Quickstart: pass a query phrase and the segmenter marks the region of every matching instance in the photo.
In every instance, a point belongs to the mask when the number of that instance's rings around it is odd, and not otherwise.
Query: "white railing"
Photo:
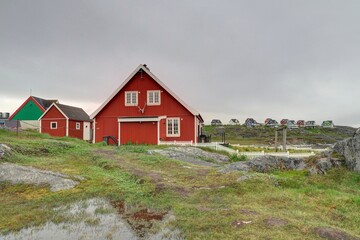
[[[203,147],[212,148],[216,150],[217,151],[225,151],[231,154],[235,154],[239,156],[243,155],[252,158],[266,155],[282,157],[288,157],[301,158],[306,157],[313,156],[315,155],[314,151],[306,153],[290,153],[289,151],[285,152],[273,152],[265,153],[265,151],[253,152],[240,152],[239,150],[235,150],[231,148],[226,147],[217,142],[207,143],[195,143],[192,141],[160,141],[159,145],[175,145],[190,146]]]
[[[159,145],[181,145],[183,146],[188,145],[192,146],[193,145],[193,141],[178,141],[174,140],[176,141],[161,141],[160,140]]]
[[[267,155],[271,156],[286,157],[300,158],[314,156],[315,154],[314,152],[306,153],[290,153],[289,151],[285,152],[274,152],[266,153],[263,151],[259,152],[238,152],[238,155],[244,155],[250,157],[255,157]]]
[[[290,150],[298,150],[316,152],[323,152],[329,149],[329,147],[325,148],[312,148],[312,146],[310,145],[287,145],[286,148]],[[231,146],[246,148],[254,148],[271,149],[275,149],[275,147],[274,146],[248,145],[235,144],[231,144]],[[283,147],[281,143],[279,143],[278,149],[281,150],[282,150],[282,146]]]

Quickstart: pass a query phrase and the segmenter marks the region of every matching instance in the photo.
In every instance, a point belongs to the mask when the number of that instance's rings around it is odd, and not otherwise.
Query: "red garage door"
[[[122,122],[120,125],[120,140],[121,144],[157,144],[158,137],[157,134],[157,122]]]

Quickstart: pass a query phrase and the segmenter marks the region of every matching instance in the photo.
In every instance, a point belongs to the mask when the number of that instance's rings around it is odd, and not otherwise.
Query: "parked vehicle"
[[[211,125],[222,125],[222,122],[218,119],[214,119],[211,121]]]

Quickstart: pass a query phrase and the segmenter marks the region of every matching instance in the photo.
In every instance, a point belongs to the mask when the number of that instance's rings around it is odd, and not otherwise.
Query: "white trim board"
[[[118,120],[119,124],[121,122],[155,122],[153,121],[157,122],[161,120],[166,118],[166,116],[161,116],[157,117],[133,117],[135,118],[129,117],[122,117],[124,118],[119,117]]]

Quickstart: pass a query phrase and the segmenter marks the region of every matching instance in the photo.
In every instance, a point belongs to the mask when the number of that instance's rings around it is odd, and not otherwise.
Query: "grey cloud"
[[[360,53],[360,17],[358,13],[360,2],[355,0],[339,1],[332,0],[302,1],[289,0],[205,1],[94,1],[55,1],[41,0],[27,1],[14,0],[0,2],[0,80],[1,84],[0,95],[26,99],[30,87],[37,96],[62,99],[90,106],[80,106],[89,109],[96,103],[101,104],[140,63],[147,63],[156,75],[188,103],[204,113],[207,121],[218,115],[245,118],[249,116],[261,119],[270,116],[311,119],[332,118],[335,122],[359,126],[360,121],[357,108],[360,102],[356,92],[360,87],[359,57]],[[7,111],[13,111],[18,106],[9,106]]]

